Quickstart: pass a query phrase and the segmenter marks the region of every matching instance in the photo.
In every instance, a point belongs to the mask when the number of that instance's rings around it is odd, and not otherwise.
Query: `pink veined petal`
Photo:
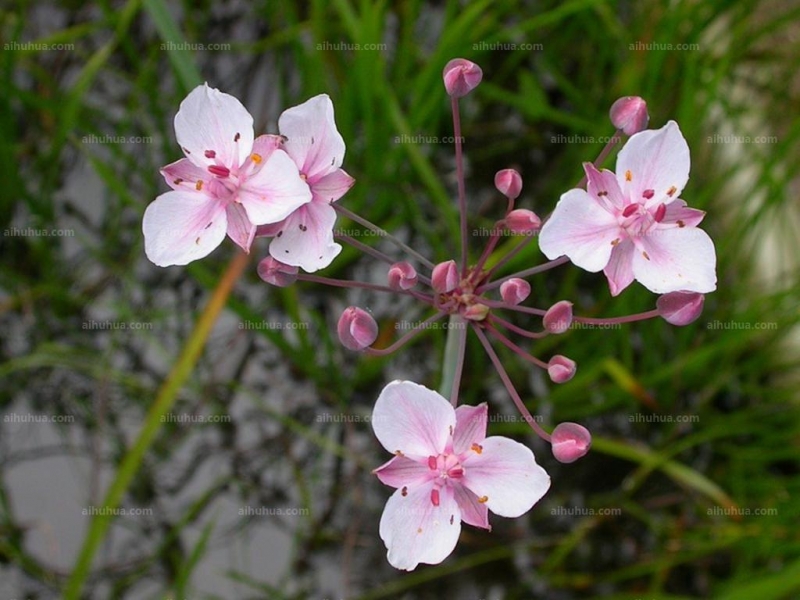
[[[481,503],[475,494],[461,484],[455,484],[453,487],[455,498],[460,508],[462,521],[470,525],[491,531],[491,527],[488,519],[488,508],[486,503]]]
[[[451,488],[446,486],[439,489],[439,506],[434,506],[431,500],[432,483],[415,487],[401,488],[395,491],[387,502],[380,521],[379,533],[387,548],[387,560],[394,568],[410,571],[416,568],[420,563],[429,564],[438,564],[450,555],[456,546],[461,530],[461,513]]]
[[[205,169],[211,165],[223,165],[233,170],[238,168],[252,151],[254,137],[253,126],[253,118],[237,98],[210,87],[206,84],[197,87],[184,99],[176,116],[174,122],[177,141],[186,154],[187,158],[200,168]],[[213,152],[213,158],[206,153]]]
[[[311,186],[312,191],[315,201],[330,203],[334,202],[341,198],[354,184],[356,180],[341,169],[336,170],[323,176],[315,181]]]
[[[159,266],[184,265],[206,256],[214,250],[224,239],[227,228],[227,219],[223,205],[215,199],[199,192],[170,191],[159,196],[147,208],[144,214],[142,226],[145,240],[145,252],[150,261]]]
[[[696,228],[665,228],[651,230],[648,235],[642,236],[635,240],[637,247],[633,257],[633,272],[636,279],[651,291],[661,294],[677,291],[708,293],[716,290],[716,275],[715,271],[716,259],[713,241],[703,230]]]
[[[660,228],[671,227],[696,227],[702,221],[705,216],[705,211],[689,208],[684,200],[680,199],[679,198],[667,205],[664,217],[659,226]]]
[[[325,94],[321,94],[283,112],[279,118],[279,129],[281,134],[287,138],[284,147],[312,186],[322,177],[338,169],[342,164],[345,152],[345,144],[335,125],[333,105],[329,96]]]
[[[238,190],[238,199],[242,204],[251,222],[257,225],[261,225],[278,222],[286,218],[296,210],[311,201],[311,192],[306,182],[302,180],[296,166],[284,151],[275,151],[265,160],[261,169],[245,181]]]
[[[397,488],[405,486],[417,486],[432,479],[436,472],[432,471],[428,465],[427,460],[423,461],[413,460],[405,456],[395,456],[383,465],[372,471],[382,483]]]
[[[533,453],[529,448],[513,440],[503,437],[493,436],[483,440],[481,453],[473,453],[463,460],[464,472],[462,483],[482,500],[493,513],[507,517],[519,517],[530,509],[547,491],[550,485],[550,478],[543,468],[536,463]]]
[[[477,406],[460,405],[456,409],[456,424],[453,442],[453,453],[459,455],[469,450],[472,444],[479,444],[485,439],[488,419],[488,404],[482,403]]]
[[[241,166],[240,173],[245,181],[249,178],[251,178],[267,163],[274,152],[281,149],[284,141],[283,136],[269,134],[265,134],[255,138],[251,152],[247,157]]]
[[[616,296],[631,284],[634,278],[632,267],[633,255],[636,249],[630,239],[625,239],[614,247],[608,265],[604,268],[604,273],[608,279],[611,295]]]
[[[617,210],[621,211],[629,203],[627,199],[623,197],[618,182],[614,173],[606,169],[599,170],[591,163],[587,162],[583,165],[587,180],[587,193],[610,212]]]
[[[283,222],[284,226],[273,237],[269,249],[272,257],[290,266],[297,266],[308,272],[314,272],[328,266],[341,251],[341,246],[334,241],[333,230],[336,219],[336,211],[327,203],[312,201],[297,210]]]
[[[413,459],[425,459],[442,453],[450,439],[456,424],[455,411],[450,403],[437,393],[421,385],[408,381],[395,381],[390,383],[383,389],[376,402],[372,417],[372,425],[376,436],[383,447],[393,454],[399,452]]]
[[[198,181],[203,181],[200,185],[201,190],[213,176],[207,171],[197,166],[185,157],[162,168],[160,171],[166,182],[173,190],[188,190],[197,191]]]
[[[227,229],[227,233],[230,238],[247,253],[249,253],[251,245],[256,233],[256,226],[250,222],[244,209],[238,202],[231,202],[226,209],[226,213],[228,224]]]
[[[690,168],[689,148],[676,122],[670,121],[659,130],[646,130],[633,135],[619,152],[616,167],[616,177],[623,192],[631,201],[643,203],[648,208],[663,203],[667,204],[677,199],[688,180]],[[644,193],[651,189],[652,195],[648,192],[646,198]]]
[[[612,242],[623,236],[615,217],[603,208],[582,189],[573,189],[562,195],[552,215],[543,226],[539,239],[541,251],[551,260],[565,255],[576,265],[590,272],[600,271],[607,265],[612,249]]]

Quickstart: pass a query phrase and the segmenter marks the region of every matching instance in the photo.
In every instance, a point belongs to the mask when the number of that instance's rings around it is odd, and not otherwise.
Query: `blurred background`
[[[800,596],[798,421],[800,170],[800,5],[797,1],[399,1],[65,2],[4,2],[0,19],[0,361],[0,598],[61,598],[67,588],[87,598],[452,599],[788,599]],[[267,239],[257,243],[185,385],[156,422],[146,416],[237,249],[227,240],[210,257],[186,267],[158,268],[144,258],[141,219],[147,204],[167,189],[157,169],[181,157],[171,124],[182,98],[201,81],[239,98],[255,117],[256,133],[276,132],[279,112],[321,92],[331,95],[347,151],[343,166],[358,182],[341,202],[437,261],[456,255],[455,187],[451,116],[441,80],[442,66],[453,57],[467,57],[483,67],[484,83],[462,102],[471,228],[490,228],[505,208],[491,184],[496,170],[515,166],[525,178],[519,205],[546,216],[613,132],[607,110],[619,95],[640,95],[648,101],[652,128],[676,119],[692,150],[692,173],[682,198],[708,213],[702,226],[717,243],[719,285],[699,321],[679,329],[657,319],[613,330],[575,329],[529,346],[537,357],[566,354],[580,365],[575,379],[558,387],[509,353],[501,355],[518,390],[547,427],[567,419],[588,425],[597,440],[590,455],[574,465],[561,465],[515,416],[515,409],[475,338],[470,338],[461,402],[490,402],[490,434],[511,436],[529,445],[554,481],[546,497],[521,519],[492,518],[492,533],[465,526],[457,550],[444,563],[403,574],[389,566],[377,528],[389,490],[369,472],[387,459],[367,420],[382,385],[398,377],[438,388],[445,331],[432,331],[392,358],[369,358],[345,351],[331,334],[342,309],[351,303],[370,309],[381,325],[381,346],[391,343],[399,323],[426,316],[414,302],[305,284],[273,289],[257,279],[256,261],[267,254]],[[604,277],[566,266],[533,279],[532,305],[545,307],[566,297],[582,316],[614,316],[649,310],[657,298],[637,283],[612,300]],[[323,275],[383,282],[386,267],[347,247]],[[107,531],[91,529],[115,480],[121,500]],[[399,258],[394,247],[342,218],[336,226]],[[505,269],[509,273],[544,261],[534,242]],[[140,449],[135,440],[147,428],[153,442]],[[517,324],[537,330],[537,320],[516,319]],[[487,239],[475,236],[474,257]]]

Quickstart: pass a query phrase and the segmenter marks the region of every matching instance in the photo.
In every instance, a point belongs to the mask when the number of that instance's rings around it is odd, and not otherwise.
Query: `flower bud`
[[[434,290],[438,293],[449,293],[457,288],[460,280],[458,270],[455,261],[451,260],[436,265],[432,271],[431,284]]]
[[[560,334],[566,332],[571,325],[573,320],[572,303],[568,301],[559,301],[547,310],[543,318],[543,324],[546,331],[553,334]]]
[[[394,290],[407,290],[413,288],[416,284],[418,280],[418,276],[416,271],[410,263],[404,262],[393,263],[388,272],[388,286]]]
[[[618,129],[622,130],[626,135],[630,136],[645,129],[649,120],[646,103],[642,98],[635,96],[629,96],[621,98],[614,102],[610,110],[610,118],[613,125]]]
[[[678,291],[665,294],[659,297],[656,304],[659,315],[672,325],[681,326],[688,325],[697,319],[702,312],[704,304],[704,295],[699,293]]]
[[[372,345],[378,337],[378,326],[374,318],[368,313],[362,309],[357,307],[352,306],[344,310],[339,320],[337,329],[339,338],[342,344],[348,349],[358,351],[362,350]]]
[[[277,287],[285,287],[291,285],[297,279],[298,267],[284,264],[270,256],[268,256],[259,262],[257,268],[257,272],[260,278],[266,282]]]
[[[485,320],[490,311],[489,307],[483,304],[472,304],[464,309],[462,316],[466,319],[473,321],[481,321]]]
[[[572,463],[587,454],[591,446],[592,437],[588,429],[576,423],[568,422],[564,422],[555,427],[551,435],[551,444],[554,457],[561,463]]]
[[[562,355],[554,355],[548,363],[548,374],[554,383],[563,383],[572,379],[576,371],[576,363],[570,359]]]
[[[498,191],[511,200],[515,200],[520,195],[522,186],[522,177],[515,169],[505,169],[497,172],[494,181],[495,186]]]
[[[515,233],[528,233],[540,229],[541,225],[541,221],[539,217],[531,211],[526,209],[514,209],[506,215],[505,222],[506,228]]]
[[[444,84],[448,95],[458,98],[464,96],[478,86],[482,78],[482,70],[477,64],[465,59],[458,58],[452,60],[447,63],[443,70],[443,74]]]
[[[512,305],[517,305],[524,301],[530,294],[532,288],[527,281],[520,278],[512,278],[503,282],[500,287],[500,293],[505,303]]]

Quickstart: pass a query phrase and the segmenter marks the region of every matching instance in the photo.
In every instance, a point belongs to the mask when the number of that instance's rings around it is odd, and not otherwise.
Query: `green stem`
[[[443,357],[443,374],[439,392],[444,397],[450,399],[452,404],[456,406],[459,385],[464,361],[467,330],[466,324],[460,316],[454,314],[449,317],[445,351]]]
[[[200,317],[194,329],[145,418],[143,426],[136,440],[124,456],[105,498],[104,507],[108,509],[118,508],[146,453],[162,427],[162,418],[172,407],[182,386],[191,373],[204,348],[211,331],[235,284],[247,264],[249,256],[239,252],[232,260]],[[74,569],[66,585],[63,597],[67,600],[78,600],[85,581],[90,571],[94,555],[104,539],[113,518],[113,510],[104,510],[92,520]]]

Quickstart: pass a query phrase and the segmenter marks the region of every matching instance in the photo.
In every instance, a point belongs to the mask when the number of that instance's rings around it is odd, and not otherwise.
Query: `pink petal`
[[[164,167],[160,171],[166,182],[173,190],[192,190],[196,191],[198,181],[203,181],[200,185],[201,189],[206,186],[208,182],[212,177],[208,171],[197,166],[185,157]]]
[[[607,265],[612,251],[612,242],[622,236],[616,218],[600,206],[585,190],[573,189],[562,195],[551,217],[546,222],[541,230],[539,242],[542,252],[551,260],[566,255],[576,265],[590,272],[598,272]]]
[[[196,87],[183,101],[174,121],[177,140],[189,160],[204,170],[211,165],[220,164],[226,166],[232,170],[239,167],[251,152],[254,138],[252,117],[238,99],[206,85]]]
[[[215,199],[198,192],[170,191],[159,196],[147,208],[144,214],[142,227],[145,240],[145,254],[157,266],[185,265],[193,261],[204,257],[213,251],[224,239],[227,227],[227,221],[223,205]]]
[[[618,154],[616,173],[620,188],[631,201],[644,203],[647,208],[663,203],[668,203],[677,198],[688,181],[690,166],[689,148],[677,124],[670,120],[665,126],[658,130],[646,130],[632,136]],[[652,190],[653,194],[647,193],[648,199],[644,195],[647,190]]]
[[[468,488],[482,500],[493,513],[506,517],[518,517],[528,511],[549,489],[550,479],[545,470],[536,463],[533,453],[528,447],[505,437],[494,436],[485,439],[482,443],[482,451],[471,455],[463,461],[464,469],[463,485]]]
[[[661,229],[668,226],[677,227],[696,227],[703,219],[706,213],[703,211],[687,207],[687,203],[681,199],[678,199],[666,205],[666,211],[663,219],[660,224]]]
[[[634,279],[632,267],[633,255],[636,249],[630,239],[625,239],[613,248],[608,265],[604,268],[604,273],[608,279],[611,295],[616,296],[631,284]]]
[[[270,253],[275,259],[287,264],[300,267],[307,272],[313,272],[328,266],[341,251],[341,246],[334,242],[333,229],[336,219],[336,212],[329,204],[313,201],[301,207],[285,220],[282,228],[276,232],[270,244]]]
[[[450,403],[437,393],[421,385],[408,381],[393,381],[383,389],[375,405],[372,418],[372,425],[376,436],[385,449],[393,453],[399,452],[413,459],[425,459],[442,453],[451,437],[456,424],[455,411]]]
[[[255,138],[251,152],[241,166],[240,172],[247,178],[251,178],[267,163],[274,152],[281,149],[284,141],[281,135],[264,134]]]
[[[333,104],[327,94],[321,94],[310,99],[300,105],[284,111],[279,118],[279,129],[281,134],[287,138],[284,147],[295,162],[302,173],[306,175],[309,183],[313,185],[322,177],[341,167],[345,152],[345,144],[335,125]]]
[[[336,169],[336,170],[320,178],[312,184],[311,188],[315,201],[320,201],[328,203],[334,202],[341,198],[355,183],[355,179],[350,176],[342,169]]]
[[[486,503],[481,503],[478,497],[472,491],[459,484],[453,486],[455,497],[460,509],[462,521],[470,525],[488,530],[492,530],[488,520],[488,508]]]
[[[231,202],[226,209],[226,214],[228,223],[227,228],[227,233],[229,237],[248,254],[256,232],[256,226],[250,222],[244,209],[238,202]]]
[[[590,196],[595,199],[611,213],[614,209],[621,211],[628,202],[623,196],[614,173],[606,169],[600,171],[591,163],[588,162],[583,164],[585,173],[587,177],[587,191]]]
[[[436,472],[431,470],[426,461],[422,462],[413,460],[405,456],[395,456],[386,463],[373,471],[381,482],[392,487],[399,488],[405,486],[416,486],[432,479]]]
[[[456,546],[461,530],[461,513],[451,488],[447,487],[440,488],[439,505],[435,507],[431,500],[433,484],[409,488],[399,488],[387,502],[380,521],[379,533],[388,550],[387,557],[390,564],[398,569],[410,571],[416,568],[418,564],[438,564],[450,555]]]
[[[257,225],[261,225],[278,222],[286,218],[297,209],[311,201],[311,192],[306,182],[300,177],[296,166],[284,151],[275,151],[265,160],[261,169],[246,180],[239,189],[238,196],[251,222]],[[282,258],[276,257],[283,262]]]
[[[469,450],[473,444],[479,444],[485,439],[488,419],[488,404],[482,403],[477,406],[460,405],[456,409],[456,425],[453,443],[453,453],[459,455]]]
[[[716,277],[715,268],[716,260],[714,244],[710,238],[703,230],[696,228],[666,228],[650,230],[649,234],[636,239],[637,247],[633,259],[633,272],[636,279],[651,291],[661,294],[677,291],[707,293],[716,290]]]

